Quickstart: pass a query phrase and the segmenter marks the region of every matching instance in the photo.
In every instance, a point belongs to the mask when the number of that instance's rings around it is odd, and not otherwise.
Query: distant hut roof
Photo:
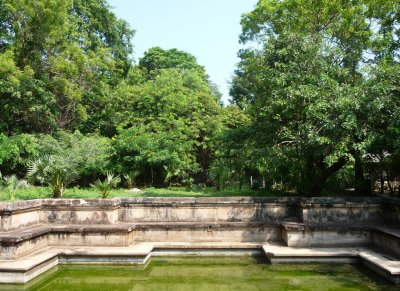
[[[389,152],[385,151],[382,153],[378,154],[368,153],[364,155],[366,162],[371,163],[379,163],[383,161],[383,160],[392,155]]]

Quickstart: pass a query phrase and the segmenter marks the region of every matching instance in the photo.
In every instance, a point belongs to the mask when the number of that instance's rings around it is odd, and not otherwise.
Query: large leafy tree
[[[130,67],[129,55],[132,50],[130,42],[133,32],[125,22],[116,18],[105,0],[81,1],[39,0],[34,2],[22,0],[0,0],[0,51],[1,73],[0,102],[4,110],[0,118],[0,130],[9,134],[21,132],[52,132],[58,128],[74,129],[90,118],[94,112],[103,110],[108,106],[110,89],[117,84],[121,78],[127,75]]]
[[[367,82],[374,75],[373,67],[381,65],[383,58],[398,62],[398,50],[397,46],[399,2],[395,1],[344,1],[340,0],[290,1],[260,0],[253,11],[243,16],[241,41],[245,43],[253,41],[257,42],[259,49],[242,51],[240,55],[242,60],[234,78],[232,89],[233,101],[242,107],[248,107],[254,118],[254,152],[260,153],[259,159],[267,161],[268,168],[274,170],[274,174],[293,186],[301,193],[319,194],[328,178],[348,162],[353,163],[357,190],[362,191],[362,183],[365,179],[362,164],[362,157],[367,152],[376,136],[368,114],[378,111],[370,105],[375,103]]]
[[[132,87],[129,111],[129,117],[119,126],[119,134],[116,141],[116,147],[120,161],[120,171],[130,171],[138,168],[142,169],[142,176],[147,177],[147,181],[156,184],[161,184],[174,179],[178,181],[189,182],[195,173],[205,172],[215,134],[219,130],[220,124],[218,115],[220,108],[203,76],[196,69],[182,71],[178,69],[162,69],[154,80],[150,80],[142,84]]]
[[[195,57],[188,53],[176,49],[166,50],[157,47],[149,49],[139,61],[139,65],[131,70],[126,81],[121,84],[115,93],[116,99],[115,108],[120,108],[114,116],[114,121],[119,121],[118,132],[115,143],[118,154],[118,165],[117,172],[127,172],[141,170],[141,178],[149,183],[161,185],[167,182],[182,182],[189,184],[195,180],[199,182],[205,182],[208,178],[208,170],[216,136],[221,127],[220,116],[220,102],[218,93],[212,85],[207,76],[203,67],[198,64]]]
[[[366,164],[367,170],[371,177],[376,179],[380,178],[381,182],[381,189],[383,190],[384,177],[385,178],[389,189],[392,194],[400,189],[395,189],[391,182],[394,177],[400,173],[400,149],[399,145],[400,129],[400,84],[399,80],[400,64],[385,57],[371,72],[372,77],[368,80],[367,85],[369,89],[368,92],[371,101],[367,105],[367,113],[365,117],[370,132],[372,132],[370,144],[367,157],[370,162]]]
[[[284,181],[301,193],[310,193],[319,194],[326,180],[343,166],[348,160],[348,153],[353,144],[348,134],[356,130],[355,113],[353,109],[357,102],[357,89],[344,83],[340,83],[337,79],[346,79],[348,72],[336,64],[328,62],[324,56],[320,55],[321,45],[317,40],[308,38],[301,35],[294,34],[282,36],[278,39],[271,38],[261,53],[253,52],[249,63],[244,64],[245,70],[249,70],[253,73],[247,77],[255,85],[253,105],[251,111],[254,118],[251,135],[253,139],[253,163],[255,168],[276,179]],[[254,66],[258,68],[256,72]]]
[[[239,184],[239,189],[240,191],[246,179],[246,174],[251,167],[251,163],[253,154],[249,145],[249,136],[250,132],[249,127],[251,123],[251,119],[248,113],[244,110],[235,105],[229,105],[221,109],[221,118],[223,130],[220,131],[218,137],[213,156],[210,172],[210,177],[219,190],[225,184],[223,183],[237,181]]]

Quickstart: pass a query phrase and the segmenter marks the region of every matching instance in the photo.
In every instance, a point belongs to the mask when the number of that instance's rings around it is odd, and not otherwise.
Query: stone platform
[[[347,247],[349,248],[298,248],[279,246],[263,245],[262,247],[264,251],[271,263],[361,263],[378,273],[390,281],[395,284],[400,284],[400,258],[383,253],[375,249],[369,248]]]

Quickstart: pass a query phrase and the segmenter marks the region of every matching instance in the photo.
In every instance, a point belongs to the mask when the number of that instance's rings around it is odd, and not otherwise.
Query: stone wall
[[[375,198],[277,198],[229,197],[227,198],[133,198],[111,199],[48,199],[25,201],[10,203],[0,203],[0,259],[15,259],[48,246],[116,246],[125,247],[138,242],[187,242],[194,243],[211,242],[215,243],[230,242],[253,243],[276,243],[294,247],[315,246],[349,246],[378,245],[390,253],[400,256],[400,231],[396,230],[400,221],[400,201]],[[385,229],[385,225],[392,225],[396,231]]]
[[[305,223],[334,223],[371,224],[379,224],[383,222],[383,217],[382,200],[379,198],[342,198],[322,197],[320,198],[304,198],[299,200],[299,220]]]
[[[112,225],[117,223],[170,222],[257,222],[271,225],[284,222],[299,222],[311,224],[320,223],[330,224],[334,223],[367,224],[380,224],[384,223],[396,225],[400,224],[400,200],[383,200],[379,198],[274,198],[239,197],[231,198],[133,198],[111,199],[47,199],[33,200],[10,203],[0,203],[0,232],[15,230],[40,224],[53,225],[63,225],[68,224],[81,225]]]
[[[149,198],[127,199],[121,199],[121,207],[119,213],[119,220],[126,222],[158,222],[162,221],[169,222],[253,222],[272,223],[297,220],[297,200],[292,198],[277,198],[273,199],[245,197],[233,198]]]
[[[118,222],[120,203],[119,199],[92,199],[88,200],[78,199],[40,199],[36,200],[30,200],[11,203],[0,203],[0,216],[1,218],[0,231],[9,231],[27,227],[39,224],[48,224],[52,225],[63,224],[114,224]]]
[[[383,199],[382,204],[383,217],[384,223],[388,225],[399,226],[400,224],[400,200],[398,199],[393,199],[385,198],[387,199]]]

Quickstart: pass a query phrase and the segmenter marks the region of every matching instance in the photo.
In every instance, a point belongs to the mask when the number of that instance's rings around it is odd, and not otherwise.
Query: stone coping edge
[[[236,197],[202,197],[198,198],[188,197],[182,197],[178,198],[172,197],[145,197],[123,198],[99,199],[42,199],[28,200],[13,202],[0,202],[0,216],[11,215],[11,212],[27,210],[30,211],[41,209],[52,209],[66,207],[71,209],[78,208],[92,208],[113,209],[121,207],[128,207],[137,205],[178,206],[182,205],[195,206],[197,205],[202,206],[209,204],[219,204],[223,205],[228,204],[273,204],[289,206],[300,206],[304,208],[325,207],[351,207],[355,208],[360,207],[380,205],[383,203],[400,206],[400,199],[391,198],[391,199],[376,197],[283,197]]]

